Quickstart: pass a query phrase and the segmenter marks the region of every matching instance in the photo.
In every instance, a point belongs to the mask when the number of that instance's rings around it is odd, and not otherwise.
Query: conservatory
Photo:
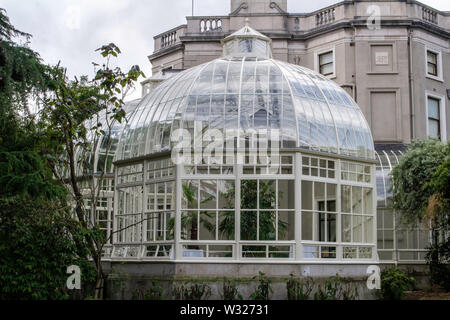
[[[308,69],[272,59],[271,39],[247,26],[223,40],[224,57],[179,73],[165,81],[140,101],[129,114],[128,121],[121,131],[114,162],[114,193],[111,231],[113,235],[110,256],[112,260],[241,262],[249,261],[367,263],[378,261],[376,234],[376,157],[370,129],[359,107],[343,89],[323,76]]]

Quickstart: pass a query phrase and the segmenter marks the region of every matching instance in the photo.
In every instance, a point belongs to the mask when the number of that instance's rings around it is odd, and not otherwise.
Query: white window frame
[[[444,82],[443,76],[442,59],[442,51],[438,51],[433,49],[426,46],[425,47],[425,72],[426,78],[432,79],[437,81]],[[428,73],[428,52],[431,52],[437,55],[437,76],[432,75]]]
[[[445,115],[446,107],[446,96],[443,95],[439,95],[433,92],[427,91],[425,93],[425,104],[426,108],[425,112],[426,126],[426,138],[429,138],[429,134],[428,113],[428,98],[432,98],[438,100],[439,100],[440,132],[441,141],[443,142],[447,142],[446,118],[446,113]]]
[[[333,60],[333,73],[329,75],[325,76],[326,75],[323,75],[329,79],[333,79],[336,78],[336,62],[335,47],[331,47],[333,48],[328,48],[323,50],[317,51],[315,52],[314,57],[314,67],[316,72],[319,73],[320,73],[320,69],[319,56],[325,53],[332,52]]]

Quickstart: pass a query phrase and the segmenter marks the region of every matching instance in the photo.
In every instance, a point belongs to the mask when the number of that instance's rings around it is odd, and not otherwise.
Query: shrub
[[[450,237],[445,242],[429,247],[427,252],[426,259],[430,272],[431,282],[440,286],[448,292],[450,291]]]
[[[158,285],[157,281],[153,280],[155,281],[152,281],[152,285],[149,290],[140,289],[136,290],[133,295],[133,298],[139,300],[163,300],[162,291],[162,287]]]
[[[306,278],[306,279],[302,281],[298,279],[292,274],[291,274],[289,279],[287,279],[286,288],[287,286],[287,299],[290,300],[308,300],[313,289],[313,280],[310,278]]]
[[[258,277],[256,277],[252,278],[254,279],[258,278],[259,284],[253,294],[251,294],[250,299],[255,300],[270,300],[270,295],[273,291],[270,285],[271,284],[271,280],[266,277],[265,274],[260,271]]]
[[[324,285],[318,285],[318,289],[314,295],[314,300],[356,300],[358,297],[358,291],[355,285],[351,283],[345,283],[343,278],[336,274],[336,276],[331,277],[327,279]]]
[[[175,300],[207,300],[211,295],[211,290],[210,286],[205,283],[195,282],[189,282],[178,286],[174,286],[173,291]]]
[[[240,294],[238,290],[235,282],[233,281],[228,280],[224,279],[223,286],[223,300],[243,300],[243,298],[241,294]]]
[[[405,291],[412,290],[415,285],[415,279],[406,275],[406,273],[397,267],[393,267],[388,269],[383,270],[381,274],[381,295],[382,299],[387,300],[400,300],[404,298]]]

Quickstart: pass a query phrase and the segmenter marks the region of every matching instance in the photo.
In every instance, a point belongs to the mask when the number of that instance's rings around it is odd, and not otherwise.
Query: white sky
[[[0,0],[0,8],[6,9],[12,23],[18,29],[33,35],[31,47],[38,52],[47,64],[55,64],[59,62],[68,69],[70,75],[93,75],[93,68],[91,62],[101,62],[101,56],[93,51],[101,46],[113,42],[123,51],[116,63],[126,72],[133,65],[138,64],[143,70],[147,77],[151,76],[151,66],[147,58],[153,51],[153,36],[163,32],[186,22],[185,17],[191,15],[191,0],[32,0]],[[227,15],[230,10],[230,0],[195,0],[195,15]],[[288,12],[310,12],[341,1],[331,0],[288,0]],[[450,0],[423,0],[422,2],[439,10],[450,11]],[[140,98],[141,90],[139,84],[130,98]]]

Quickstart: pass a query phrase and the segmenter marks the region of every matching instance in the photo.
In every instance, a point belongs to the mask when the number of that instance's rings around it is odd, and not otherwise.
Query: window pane
[[[241,212],[241,226],[240,224],[241,232],[241,240],[245,241],[246,240],[250,241],[251,240],[255,241],[256,239],[257,241],[257,212],[247,212],[243,211],[245,212]]]
[[[358,243],[362,242],[362,227],[363,217],[359,216],[353,216],[353,242]]]
[[[320,65],[321,65],[333,62],[333,52],[331,51],[320,55],[319,54],[319,59]]]
[[[320,68],[320,73],[324,75],[328,75],[333,73],[333,64],[325,64],[327,65],[322,65]]]
[[[434,64],[428,63],[427,66],[427,70],[428,74],[434,75],[437,76],[437,66]]]
[[[275,209],[276,203],[276,181],[274,180],[261,180],[259,183],[259,208],[262,209]],[[241,196],[242,198],[242,193]]]
[[[245,180],[241,182],[241,208],[244,209],[256,209],[257,207],[257,181],[255,180]]]
[[[226,212],[220,212],[219,215],[219,239],[217,240],[234,240],[235,238],[235,212],[233,211],[228,211]]]
[[[295,209],[295,188],[294,181],[292,180],[279,180],[278,183],[278,197],[279,209]]]
[[[260,212],[259,217],[259,240],[262,241],[272,241],[276,240],[276,216],[274,212]]]
[[[312,210],[312,187],[313,183],[309,181],[302,181],[302,190],[301,194],[302,198],[302,209],[307,210]]]
[[[342,241],[345,242],[351,242],[351,218],[353,218],[349,215],[342,215]]]
[[[313,239],[313,213],[309,212],[304,212],[302,215],[302,240],[308,240],[312,241]]]
[[[366,188],[363,189],[364,195],[364,214],[372,214],[373,212],[373,196],[372,189]]]
[[[428,117],[436,119],[440,119],[439,112],[439,100],[431,98],[428,98]]]
[[[428,51],[427,54],[427,60],[428,62],[436,64],[437,62],[437,55],[435,53]]]
[[[362,188],[360,187],[352,187],[352,213],[362,214]]]
[[[431,137],[437,138],[440,136],[439,127],[439,122],[436,120],[429,120],[428,123],[428,131],[429,129],[428,136]]]
[[[349,186],[345,186],[343,185],[341,189],[341,202],[342,212],[351,213],[351,198],[350,200],[351,194],[351,187]]]
[[[278,240],[281,241],[286,241],[295,240],[295,217],[294,212],[280,212],[282,211],[278,212]]]

